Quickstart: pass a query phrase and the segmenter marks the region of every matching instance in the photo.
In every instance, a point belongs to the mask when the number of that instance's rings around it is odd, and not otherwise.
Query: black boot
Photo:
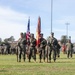
[[[54,63],[56,61],[54,58]]]
[[[29,61],[30,63],[30,58]]]
[[[21,62],[21,59],[19,59],[19,62]]]
[[[24,61],[25,63],[25,58]]]
[[[41,64],[41,60],[40,58],[40,62]]]

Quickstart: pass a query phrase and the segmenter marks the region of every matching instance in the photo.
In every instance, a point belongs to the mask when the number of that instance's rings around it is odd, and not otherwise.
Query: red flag
[[[38,23],[36,33],[36,38],[37,48],[40,43],[40,39],[41,27],[41,18],[39,17],[38,19]]]

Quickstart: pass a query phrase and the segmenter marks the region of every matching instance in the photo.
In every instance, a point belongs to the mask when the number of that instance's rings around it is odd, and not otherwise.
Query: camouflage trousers
[[[53,59],[55,63],[56,57],[56,48],[54,47],[49,47],[48,50],[48,55],[50,63],[51,61],[51,56],[54,56],[53,57]],[[53,55],[52,55],[52,54],[53,54]]]
[[[43,58],[44,62],[46,57],[46,52],[45,47],[41,48],[40,47],[39,54],[40,63],[42,58]]]
[[[21,57],[23,57],[24,62],[26,58],[26,47],[23,48],[20,48],[19,53],[19,62],[21,62]]]
[[[68,59],[70,56],[72,58],[73,53],[73,49],[69,50],[67,50],[67,55]]]
[[[31,57],[36,61],[36,53],[37,51],[35,47],[30,47],[29,52],[29,57],[28,58],[30,63]]]

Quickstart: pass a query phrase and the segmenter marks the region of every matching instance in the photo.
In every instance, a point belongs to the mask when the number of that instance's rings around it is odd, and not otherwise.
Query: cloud
[[[16,40],[18,40],[20,32],[26,32],[27,31],[27,27],[29,15],[27,14],[26,14],[19,12],[15,11],[8,7],[1,7],[0,5],[0,36],[1,34],[0,39],[1,37],[4,41],[5,38],[9,38],[10,36],[14,36]],[[35,17],[32,15],[30,17],[30,29],[31,33],[34,33],[35,35],[36,31],[37,21]],[[33,28],[34,28],[34,29],[33,30]]]
[[[50,8],[49,7],[50,7],[50,4],[49,4],[50,3],[50,0],[46,1],[46,0],[44,0],[43,3],[42,0],[7,0],[6,2],[5,0],[1,0],[1,6],[2,4],[7,6],[11,6],[11,8],[13,8],[17,10],[18,9],[19,10],[18,8],[22,8],[22,9],[25,9],[26,8],[28,11],[31,10],[32,12],[35,11],[36,12],[36,10],[39,10],[39,11],[48,11],[49,12],[50,10],[49,10]],[[22,10],[23,12],[24,10]],[[17,9],[16,8],[17,8]],[[21,10],[21,9],[20,10]]]
[[[14,36],[16,40],[19,38],[19,33],[22,32],[26,32],[27,26],[28,15],[26,14],[20,13],[13,10],[9,8],[3,7],[0,6],[0,34],[1,36],[0,37],[3,39],[11,37],[9,36]]]
[[[16,21],[25,22],[25,20],[27,20],[28,15],[26,14],[20,13],[13,10],[9,8],[4,7],[0,7],[0,20],[10,21],[14,21],[18,22]]]

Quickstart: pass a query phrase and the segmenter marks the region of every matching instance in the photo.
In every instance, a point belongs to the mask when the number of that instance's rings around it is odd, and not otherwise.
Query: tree
[[[67,37],[68,36],[64,35],[62,36],[61,37],[61,41],[62,45],[63,43],[66,44],[67,42]]]
[[[4,42],[8,42],[11,41],[11,42],[15,41],[14,36],[9,37],[11,38],[6,38],[5,37]]]
[[[15,41],[14,35],[13,37],[12,35],[9,39],[9,41]]]
[[[0,38],[0,44],[2,42],[2,38]]]
[[[8,42],[8,38],[6,38],[5,37],[4,42]]]

